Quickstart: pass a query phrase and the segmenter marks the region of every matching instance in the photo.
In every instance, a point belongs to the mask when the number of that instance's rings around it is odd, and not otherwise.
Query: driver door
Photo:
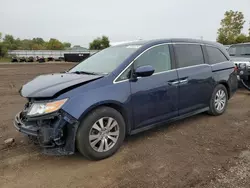
[[[150,48],[142,53],[134,62],[133,67],[134,70],[140,66],[151,65],[155,70],[154,74],[150,76],[146,77],[142,77],[130,82],[131,86],[131,91],[132,97],[131,97],[133,109],[134,121],[135,129],[139,128],[168,119],[174,117],[178,115],[178,78],[177,71],[173,68],[171,59],[170,46],[167,44],[161,44]]]

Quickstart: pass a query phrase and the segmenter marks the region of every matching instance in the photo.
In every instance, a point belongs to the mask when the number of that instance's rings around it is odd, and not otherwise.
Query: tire
[[[84,118],[79,127],[76,136],[76,146],[79,152],[87,158],[91,160],[101,160],[109,157],[116,153],[122,144],[124,140],[125,136],[125,124],[124,120],[122,116],[119,112],[112,108],[108,107],[100,107],[90,112],[90,113]],[[108,127],[112,129],[110,130],[101,130],[99,129],[104,129]],[[111,134],[117,134],[118,132],[118,136],[110,135]],[[116,142],[112,141],[116,139]],[[110,149],[106,149],[109,147],[110,145]],[[113,125],[117,124],[117,126]]]
[[[216,116],[218,116],[224,113],[227,107],[228,101],[228,92],[225,86],[221,84],[220,84],[216,86],[213,92],[210,100],[209,109],[208,113],[211,115]],[[224,105],[223,108],[220,109],[217,104],[216,101],[220,95],[220,93],[218,92],[224,93],[223,98],[221,93],[221,100],[218,101],[224,101]],[[222,107],[222,102],[220,103],[221,107]]]

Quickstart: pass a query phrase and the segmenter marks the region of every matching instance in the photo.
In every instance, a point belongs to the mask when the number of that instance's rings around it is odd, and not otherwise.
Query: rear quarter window
[[[207,51],[208,55],[208,58],[209,64],[214,64],[222,62],[228,61],[228,60],[224,54],[217,48],[216,47],[206,46]]]

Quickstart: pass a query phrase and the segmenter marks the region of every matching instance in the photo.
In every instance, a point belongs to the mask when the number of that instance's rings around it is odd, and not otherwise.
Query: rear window
[[[176,57],[177,63],[177,67],[179,68],[191,66],[202,64],[204,64],[204,59],[202,49],[200,45],[192,44],[175,44],[174,46]]]
[[[222,52],[217,48],[209,46],[206,46],[207,51],[208,55],[209,64],[214,64],[222,62],[228,61],[228,60]]]

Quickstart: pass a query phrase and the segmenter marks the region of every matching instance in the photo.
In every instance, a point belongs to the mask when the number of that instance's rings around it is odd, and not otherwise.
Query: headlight
[[[31,108],[27,114],[29,116],[35,116],[42,115],[54,112],[60,109],[67,100],[68,99],[62,99],[64,100],[60,100],[46,103],[36,103],[32,104]]]

